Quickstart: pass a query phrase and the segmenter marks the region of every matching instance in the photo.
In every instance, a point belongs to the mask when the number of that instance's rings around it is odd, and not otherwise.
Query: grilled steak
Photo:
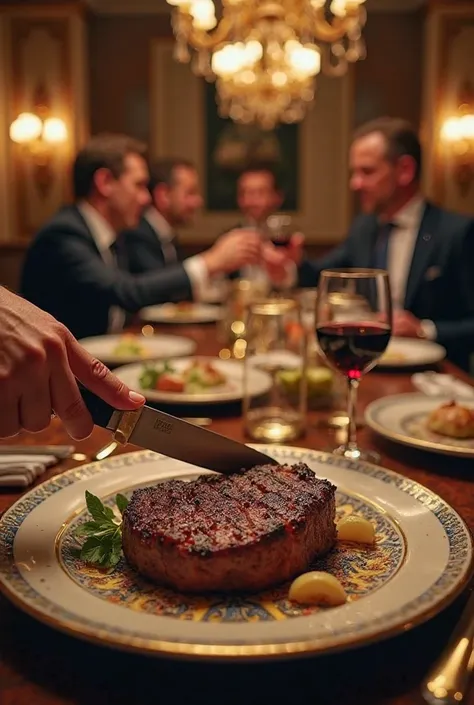
[[[313,558],[328,551],[335,542],[335,488],[329,481],[318,479],[304,463],[293,466],[261,466],[229,476],[217,475],[202,476],[193,482],[173,480],[135,491],[123,516],[123,550],[126,558],[140,573],[158,583],[185,592],[226,591],[257,591],[285,581],[306,570]]]

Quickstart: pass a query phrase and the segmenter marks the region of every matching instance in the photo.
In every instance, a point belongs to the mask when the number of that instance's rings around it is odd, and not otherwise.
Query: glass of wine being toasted
[[[319,280],[316,308],[316,334],[319,346],[330,366],[346,377],[348,388],[348,414],[349,422],[346,442],[337,448],[333,452],[351,459],[378,460],[377,454],[361,450],[357,445],[355,416],[358,389],[362,376],[373,368],[387,347],[391,336],[392,318],[392,304],[388,272],[384,270],[374,269],[336,269],[322,271]]]

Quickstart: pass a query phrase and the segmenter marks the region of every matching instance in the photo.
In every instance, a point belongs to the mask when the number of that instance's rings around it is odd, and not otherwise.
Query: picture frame
[[[283,211],[296,212],[299,207],[299,124],[282,124],[271,130],[265,130],[254,124],[240,124],[219,115],[215,83],[204,82],[205,174],[206,210],[227,212],[237,210],[236,196],[238,176],[249,166],[262,165],[273,167],[278,177],[278,183],[284,194]]]

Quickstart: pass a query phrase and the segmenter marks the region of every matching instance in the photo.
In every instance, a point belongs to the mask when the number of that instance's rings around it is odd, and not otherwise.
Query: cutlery
[[[116,450],[119,445],[117,441],[112,440],[112,441],[108,443],[93,455],[91,456],[90,461],[94,462],[106,459],[108,457]],[[197,417],[195,418],[185,418],[181,419],[198,426],[206,426],[212,424],[212,419],[205,417]],[[80,454],[73,454],[73,459],[80,460],[86,460],[87,456]]]
[[[212,424],[212,419],[207,417],[182,417],[182,420],[186,421],[189,423],[204,427],[204,426],[208,426]]]
[[[448,645],[424,681],[422,688],[422,694],[425,701],[431,705],[456,705],[465,700],[474,665],[474,592],[473,592]]]
[[[70,457],[74,454],[75,450],[74,446],[68,445],[46,445],[42,446],[12,445],[0,445],[0,455],[18,454],[25,455],[46,455],[53,456],[58,459],[65,459]]]
[[[115,409],[91,392],[80,385],[81,394],[95,424],[112,431],[114,442],[122,444],[131,443],[195,465],[226,474],[264,464],[277,464],[274,459],[250,447],[192,423],[146,406],[134,411],[123,411]]]

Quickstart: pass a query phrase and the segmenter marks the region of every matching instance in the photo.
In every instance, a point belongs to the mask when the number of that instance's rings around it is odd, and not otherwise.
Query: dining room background
[[[184,155],[197,163],[205,193],[205,206],[194,226],[181,232],[186,254],[199,251],[237,219],[226,194],[219,210],[219,196],[210,191],[210,174],[216,167],[216,145],[209,142],[209,97],[205,82],[172,58],[173,43],[169,7],[163,0],[115,0],[63,1],[0,0],[0,247],[0,282],[15,288],[25,248],[40,224],[70,197],[68,176],[71,157],[88,135],[102,131],[123,131],[148,142],[152,156]],[[368,0],[368,22],[364,31],[368,58],[355,64],[344,78],[319,77],[313,110],[286,136],[276,135],[277,150],[286,144],[289,180],[298,187],[286,204],[296,223],[305,233],[312,253],[322,253],[344,237],[354,209],[348,190],[348,146],[354,126],[379,115],[396,115],[410,120],[420,129],[426,153],[424,184],[427,195],[438,203],[465,213],[474,213],[474,190],[473,141],[461,147],[452,136],[442,140],[443,125],[467,106],[474,106],[472,71],[474,63],[474,2],[470,1]],[[24,112],[36,114],[44,125],[51,118],[51,140],[35,139],[18,144],[12,138],[11,124]]]

